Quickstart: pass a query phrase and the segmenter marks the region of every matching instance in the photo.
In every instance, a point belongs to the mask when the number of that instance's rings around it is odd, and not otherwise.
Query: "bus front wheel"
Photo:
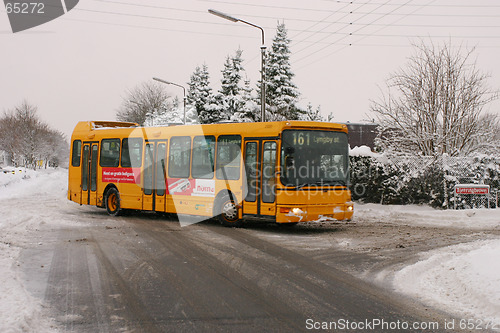
[[[238,218],[238,210],[236,202],[229,194],[225,194],[221,199],[217,207],[217,216],[222,225],[229,227],[240,227],[242,224],[242,220]]]
[[[105,205],[107,213],[112,216],[117,216],[121,213],[120,202],[120,198],[118,190],[116,188],[112,187],[106,192],[105,199]]]

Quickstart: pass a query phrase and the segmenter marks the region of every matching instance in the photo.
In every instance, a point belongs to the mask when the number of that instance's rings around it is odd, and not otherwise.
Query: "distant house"
[[[375,140],[377,136],[378,132],[378,124],[371,123],[367,124],[357,123],[346,123],[348,130],[348,141],[351,148],[363,146],[368,146],[373,152],[375,145]]]

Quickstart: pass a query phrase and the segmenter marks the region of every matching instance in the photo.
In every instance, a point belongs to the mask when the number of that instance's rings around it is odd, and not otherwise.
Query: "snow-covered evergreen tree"
[[[219,91],[222,97],[224,110],[229,117],[241,109],[244,102],[241,93],[240,80],[241,82],[241,72],[243,71],[242,62],[242,50],[237,50],[234,56],[227,56],[222,72],[221,87]]]
[[[193,108],[192,112],[197,113],[200,124],[206,124],[218,122],[222,120],[227,119],[223,113],[222,103],[219,102],[212,92],[210,85],[208,68],[205,63],[201,68],[197,66],[194,72],[191,76],[188,89],[187,98],[189,105]]]
[[[244,87],[241,90],[242,105],[233,115],[232,113],[230,120],[234,122],[254,122],[259,120],[260,116],[260,109],[259,105],[255,102],[255,98],[252,94],[252,89],[250,85],[250,81],[247,77]]]
[[[186,124],[200,124],[200,123],[196,109],[191,105],[187,104],[189,105],[186,105]]]
[[[303,112],[296,105],[300,94],[297,87],[292,81],[294,74],[291,69],[290,58],[291,52],[289,46],[291,41],[287,36],[287,30],[284,23],[278,23],[276,32],[271,49],[268,52],[265,65],[266,97],[266,120],[298,120]],[[260,86],[258,90],[260,95]]]

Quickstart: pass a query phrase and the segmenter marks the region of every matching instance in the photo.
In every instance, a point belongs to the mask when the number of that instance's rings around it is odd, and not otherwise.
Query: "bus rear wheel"
[[[221,224],[227,227],[240,227],[244,221],[238,218],[238,208],[235,200],[229,194],[225,194],[221,199],[217,207],[217,217]]]
[[[116,188],[112,187],[106,192],[105,199],[105,205],[107,213],[112,216],[116,216],[120,215],[121,211],[122,211],[120,205],[120,198],[118,190]]]

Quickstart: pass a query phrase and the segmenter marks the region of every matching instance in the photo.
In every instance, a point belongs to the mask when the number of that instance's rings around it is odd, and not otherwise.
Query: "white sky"
[[[476,47],[478,67],[492,76],[489,82],[492,88],[500,89],[500,2],[493,0],[360,0],[356,1],[316,0],[301,1],[297,0],[175,0],[111,0],[82,0],[72,11],[56,20],[24,32],[12,34],[5,9],[0,6],[0,111],[11,109],[25,99],[38,106],[41,118],[69,136],[76,122],[82,120],[112,120],[127,90],[155,76],[185,85],[196,66],[206,63],[210,70],[212,86],[217,91],[220,86],[220,73],[226,56],[240,47],[243,51],[245,69],[254,87],[260,75],[260,31],[244,24],[227,21],[207,13],[208,8],[219,10],[264,27],[266,34],[266,46],[271,46],[278,20],[284,20],[292,40],[292,68],[296,75],[295,80],[302,94],[301,104],[321,105],[324,114],[333,113],[335,121],[359,122],[366,118],[371,99],[377,99],[388,75],[404,65],[412,50],[410,44],[420,37],[436,42],[451,39],[453,43]],[[496,102],[489,111],[499,113],[500,103]],[[181,88],[170,87],[170,93],[181,95]]]

